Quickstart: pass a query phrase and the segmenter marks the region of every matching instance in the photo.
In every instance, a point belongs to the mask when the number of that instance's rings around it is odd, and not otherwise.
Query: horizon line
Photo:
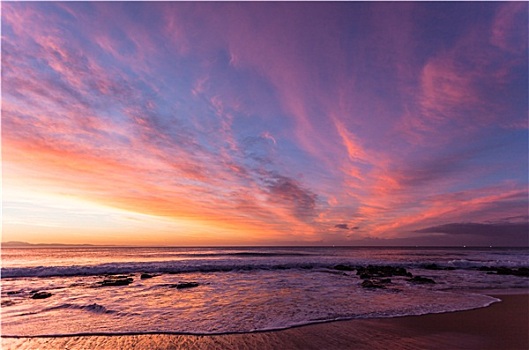
[[[485,245],[353,245],[331,244],[325,244],[319,245],[315,244],[299,245],[160,245],[156,244],[138,245],[116,244],[102,244],[80,243],[76,244],[68,243],[36,243],[13,241],[0,242],[0,246],[9,248],[14,247],[20,248],[27,247],[120,247],[143,248],[320,248],[406,248],[529,248],[529,245],[523,246]]]

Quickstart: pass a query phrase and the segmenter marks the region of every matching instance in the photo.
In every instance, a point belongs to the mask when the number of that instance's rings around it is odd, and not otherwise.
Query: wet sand
[[[231,334],[210,336],[174,335],[82,336],[23,338],[2,338],[2,349],[236,349],[468,349],[529,349],[529,295],[526,290],[525,294],[491,295],[502,300],[488,307],[474,310],[419,316],[411,316],[395,318],[341,321],[310,325],[277,331],[241,334]]]

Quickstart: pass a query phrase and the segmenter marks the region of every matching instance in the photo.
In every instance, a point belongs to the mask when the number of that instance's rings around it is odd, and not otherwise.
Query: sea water
[[[491,289],[529,289],[528,277],[505,275],[484,271],[483,267],[506,267],[516,269],[528,266],[529,249],[487,248],[407,248],[321,247],[156,248],[150,247],[43,247],[7,248],[2,249],[1,294],[2,336],[35,336],[44,335],[168,333],[207,334],[247,332],[287,328],[299,325],[343,319],[392,317],[463,310],[484,307],[499,300],[484,294]],[[435,283],[423,284],[413,283],[408,276],[392,276],[383,288],[365,288],[355,268],[368,265],[402,267],[414,275],[433,279]],[[101,282],[113,274],[132,279],[130,285],[104,286]],[[52,293],[50,297],[43,299],[32,299],[36,291]],[[179,283],[196,282],[198,286],[190,288],[175,288]],[[143,272],[155,277],[141,280]],[[352,269],[336,269],[339,264]]]

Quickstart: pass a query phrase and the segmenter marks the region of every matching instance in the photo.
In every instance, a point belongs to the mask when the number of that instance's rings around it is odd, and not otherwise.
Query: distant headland
[[[1,246],[4,247],[91,247],[96,246],[98,245],[90,244],[74,244],[52,243],[32,243],[20,241],[10,241],[6,242],[1,242]]]

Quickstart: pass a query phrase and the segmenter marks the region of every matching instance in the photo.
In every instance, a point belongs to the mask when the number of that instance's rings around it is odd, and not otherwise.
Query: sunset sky
[[[3,223],[2,241],[158,245],[528,245],[528,2],[299,3],[75,2],[70,3],[2,2],[2,121]]]

